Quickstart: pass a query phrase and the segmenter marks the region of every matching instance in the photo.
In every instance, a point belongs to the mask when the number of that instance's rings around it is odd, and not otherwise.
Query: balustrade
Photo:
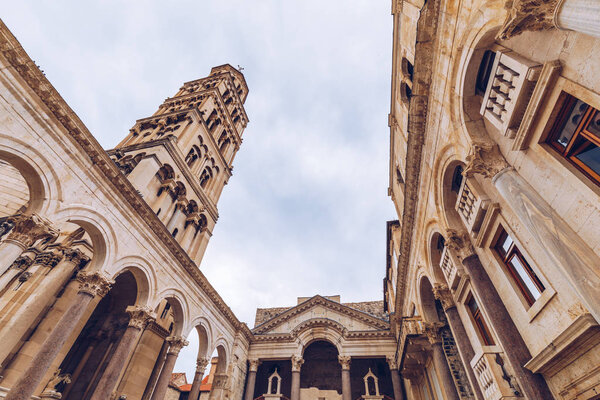
[[[506,379],[507,374],[503,366],[502,354],[500,350],[497,346],[485,346],[483,351],[478,352],[471,361],[471,365],[484,396],[485,400],[493,400],[514,399],[521,398],[516,390],[510,381]]]
[[[478,233],[486,213],[488,207],[491,201],[474,178],[464,178],[458,196],[455,208],[467,229],[470,234],[475,237]]]

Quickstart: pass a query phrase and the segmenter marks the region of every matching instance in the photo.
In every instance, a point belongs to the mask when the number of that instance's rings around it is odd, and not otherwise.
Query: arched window
[[[451,191],[457,194],[458,194],[462,185],[463,177],[463,167],[462,165],[458,165],[454,170],[452,178],[451,187]]]
[[[490,50],[486,50],[482,58],[479,68],[476,81],[476,94],[484,96],[488,83],[496,55],[496,53]]]
[[[211,177],[211,173],[209,169],[207,168],[205,168],[200,177],[200,184],[202,188],[206,188],[207,185]]]
[[[177,238],[176,237],[178,233],[178,228],[175,228],[172,233],[173,238]]]

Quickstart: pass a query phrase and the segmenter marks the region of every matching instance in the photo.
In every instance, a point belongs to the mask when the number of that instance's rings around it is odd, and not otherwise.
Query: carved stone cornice
[[[84,253],[78,249],[72,248],[66,248],[63,252],[66,260],[76,265],[77,269],[81,269],[85,267],[90,260],[90,258]]]
[[[248,359],[249,365],[249,371],[252,372],[257,372],[258,368],[261,363],[262,362],[258,359]]]
[[[150,322],[154,320],[156,316],[154,312],[150,308],[146,306],[129,306],[126,308],[126,312],[130,317],[129,321],[128,326],[140,330],[144,329]]]
[[[19,257],[11,264],[10,268],[25,270],[32,265],[32,264],[34,260],[30,257],[27,255],[23,255]]]
[[[186,339],[180,336],[169,336],[166,340],[169,345],[169,349],[167,353],[168,354],[177,356],[182,348],[188,345],[189,343]]]
[[[340,364],[342,368],[342,370],[350,370],[351,360],[351,356],[345,356],[339,355],[338,357],[338,361]]]
[[[396,358],[388,356],[387,358],[386,356],[386,360],[391,371],[392,370],[398,370],[399,366],[399,364]]]
[[[506,40],[518,35],[525,31],[536,31],[547,30],[557,28],[555,21],[555,16],[562,1],[560,0],[508,0],[505,5],[507,12],[507,16],[502,27],[497,35],[497,39],[502,40]]]
[[[103,275],[99,273],[90,273],[80,272],[76,278],[79,283],[79,288],[78,292],[87,294],[93,297],[97,296],[104,297],[108,292],[114,283],[114,281]]]
[[[378,339],[390,339],[396,336],[389,330],[361,331],[349,331],[346,329],[342,336],[344,339],[351,340],[363,339],[367,338],[375,340]],[[275,342],[279,343],[292,342],[296,341],[296,336],[291,333],[277,333],[273,334],[255,334],[253,341],[256,342]],[[317,326],[331,327],[335,325],[319,325]]]
[[[433,344],[441,342],[442,339],[439,331],[445,324],[438,322],[424,322],[423,326],[425,335],[430,343]]]
[[[304,359],[300,356],[295,355],[291,357],[292,371],[293,372],[300,372],[302,366],[304,362]]]
[[[434,297],[440,301],[444,310],[445,311],[456,306],[454,299],[451,292],[447,285],[437,283],[433,285],[433,291]]]
[[[147,326],[146,329],[156,334],[160,337],[164,339],[166,339],[169,335],[169,331],[158,324],[155,320],[151,320]]]
[[[491,179],[503,170],[510,167],[510,166],[500,151],[496,144],[487,141],[472,144],[469,154],[466,158],[466,166],[463,173],[464,177],[470,177],[476,174],[480,174],[485,177]]]
[[[17,214],[7,218],[8,221],[14,225],[7,237],[7,240],[12,240],[18,242],[26,248],[32,245],[36,241],[40,239],[49,237],[54,238],[58,237],[59,232],[51,226],[51,222],[36,214]]]
[[[447,247],[451,250],[455,257],[457,257],[460,262],[466,258],[472,255],[476,254],[467,232],[463,232],[451,229],[447,229],[445,237],[445,243]]]

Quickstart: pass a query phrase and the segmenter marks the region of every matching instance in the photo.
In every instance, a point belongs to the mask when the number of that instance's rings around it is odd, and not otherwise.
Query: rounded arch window
[[[412,63],[405,57],[403,57],[401,63],[402,74],[407,78],[412,81],[413,80],[414,68]]]
[[[412,97],[412,90],[409,85],[405,82],[402,82],[401,87],[401,95],[402,101],[406,102],[407,103],[409,102],[411,97]]]

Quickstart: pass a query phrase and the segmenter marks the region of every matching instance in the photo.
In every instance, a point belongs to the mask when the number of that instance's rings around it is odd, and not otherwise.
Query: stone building
[[[389,221],[385,299],[392,329],[399,340],[395,355],[408,399],[598,399],[600,395],[600,165],[600,66],[593,55],[600,44],[600,2],[581,0],[549,1],[449,1],[397,0],[392,5],[394,24],[390,124],[391,138],[389,193],[397,209],[398,221]]]
[[[139,120],[116,148],[105,152],[4,25],[0,25],[0,397],[12,400],[45,399],[165,399],[178,352],[187,344],[186,337],[195,328],[200,339],[196,374],[190,380],[189,400],[309,400],[600,399],[600,111],[600,65],[594,57],[600,38],[600,2],[593,0],[468,0],[392,0],[393,40],[390,127],[390,191],[399,219],[388,223],[383,302],[341,303],[339,296],[299,298],[296,306],[259,309],[253,330],[239,321],[198,268],[218,217],[218,199],[229,178],[248,118],[243,107],[249,91],[241,72],[229,65],[215,66],[207,77],[186,83],[151,116]],[[202,378],[214,352],[219,355],[207,378]]]

